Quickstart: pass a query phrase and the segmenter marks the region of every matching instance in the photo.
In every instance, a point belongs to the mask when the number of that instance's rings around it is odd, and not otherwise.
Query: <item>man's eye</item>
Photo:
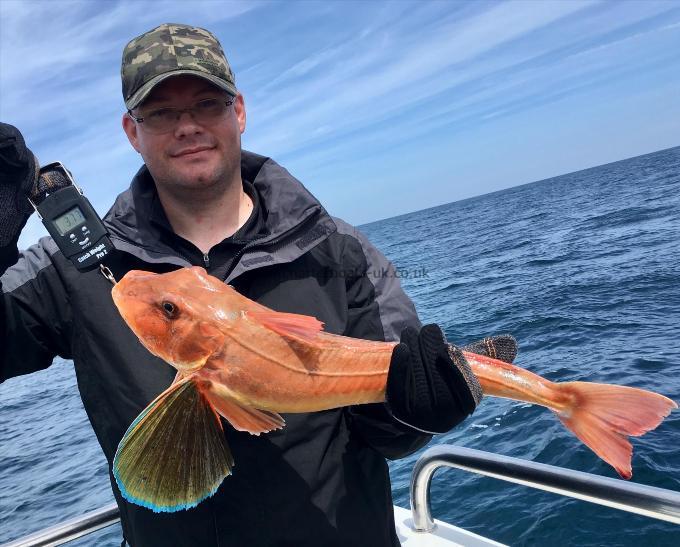
[[[164,119],[173,118],[175,110],[171,108],[162,108],[158,109],[152,111],[145,117],[152,120],[160,120]]]
[[[211,111],[220,108],[220,100],[212,98],[210,99],[206,99],[199,102],[195,104],[195,109],[199,111]]]

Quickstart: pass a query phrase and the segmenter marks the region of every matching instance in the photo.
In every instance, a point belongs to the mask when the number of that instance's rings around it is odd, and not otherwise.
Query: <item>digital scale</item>
[[[39,178],[39,187],[46,191],[46,197],[37,205],[30,200],[40,219],[65,257],[70,260],[79,271],[85,272],[99,267],[114,248],[102,220],[61,162],[54,162],[41,167]]]

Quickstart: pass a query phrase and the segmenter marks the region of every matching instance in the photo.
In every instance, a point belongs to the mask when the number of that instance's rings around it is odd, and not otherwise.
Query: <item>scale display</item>
[[[62,215],[53,220],[53,222],[62,236],[74,228],[85,223],[86,219],[83,213],[79,207],[75,206]]]

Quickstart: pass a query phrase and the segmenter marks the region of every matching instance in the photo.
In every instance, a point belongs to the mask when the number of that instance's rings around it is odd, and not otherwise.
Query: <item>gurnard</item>
[[[124,498],[158,512],[172,512],[193,507],[214,493],[235,465],[222,430],[221,416],[237,430],[259,435],[285,426],[281,413],[312,412],[339,407],[385,401],[385,388],[392,352],[397,343],[360,340],[323,332],[323,324],[313,317],[274,311],[248,299],[198,266],[163,274],[131,270],[113,287],[112,298],[126,323],[149,351],[178,369],[174,382],[142,411],[128,429],[120,443],[114,461],[113,472]],[[554,383],[512,364],[516,349],[512,337],[501,337],[471,346],[462,352],[485,394],[541,405],[554,411],[563,424],[624,478],[631,478],[632,447],[626,436],[639,436],[657,427],[677,404],[663,395],[631,387],[583,382]],[[504,360],[495,358],[498,348]]]

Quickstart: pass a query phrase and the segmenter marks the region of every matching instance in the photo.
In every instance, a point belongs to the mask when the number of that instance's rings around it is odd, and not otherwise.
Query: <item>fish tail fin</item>
[[[627,436],[640,436],[651,430],[655,429],[677,404],[673,401],[659,394],[644,390],[630,387],[583,382],[566,382],[556,384],[561,393],[567,396],[572,402],[566,409],[556,412],[561,422],[602,459],[614,467],[621,477],[629,480],[632,476],[631,462],[632,448]]]
[[[113,473],[122,494],[128,501],[148,508],[156,512],[174,512],[193,507],[214,493],[233,466],[233,459],[226,442],[218,414],[193,378],[189,377],[175,382],[144,409],[130,426],[119,444],[113,463]]]

